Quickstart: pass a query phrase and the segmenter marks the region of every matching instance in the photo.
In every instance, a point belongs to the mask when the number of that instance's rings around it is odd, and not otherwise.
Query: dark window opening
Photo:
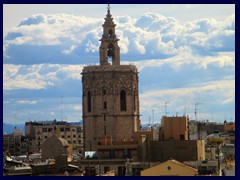
[[[118,169],[118,176],[125,176],[126,168],[125,166],[119,166]]]
[[[106,121],[106,115],[104,115],[104,121]]]
[[[104,109],[107,109],[107,102],[104,102]]]
[[[106,95],[106,91],[105,88],[102,92],[103,95]]]
[[[112,29],[109,29],[109,36],[113,36],[111,35],[113,34]]]
[[[104,173],[106,173],[110,171],[110,167],[109,166],[105,166],[104,169]]]
[[[180,140],[184,140],[184,135],[181,134],[180,136]]]
[[[126,93],[123,89],[120,93],[120,103],[121,111],[126,111]]]
[[[87,106],[88,108],[88,112],[91,112],[91,95],[90,91],[88,91],[87,98],[87,102],[88,102]]]
[[[108,52],[108,57],[113,57],[114,55],[114,46],[111,44],[109,44],[107,52]]]
[[[85,167],[85,176],[96,176],[97,172],[96,173],[96,168],[95,167],[91,167],[87,166],[89,167]]]
[[[104,126],[104,135],[106,135],[106,126]]]
[[[81,132],[81,127],[79,127],[78,129],[77,127],[77,132]]]

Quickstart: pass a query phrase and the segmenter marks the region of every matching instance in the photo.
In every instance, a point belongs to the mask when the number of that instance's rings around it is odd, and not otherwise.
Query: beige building
[[[169,160],[160,164],[149,168],[142,171],[141,172],[141,176],[194,176],[198,174],[198,170],[194,168],[184,164],[178,161],[174,160]]]
[[[108,7],[107,13],[103,27],[103,34],[100,40],[101,44],[99,48],[100,58],[100,65],[84,67],[82,72],[83,98],[82,97],[83,117],[84,141],[84,151],[98,151],[101,156],[113,158],[122,156],[122,154],[130,154],[129,145],[131,149],[136,149],[131,153],[135,154],[137,145],[136,140],[134,140],[134,133],[140,130],[139,109],[138,78],[138,72],[136,66],[132,65],[120,65],[120,50],[115,32],[115,25],[111,14]],[[109,146],[112,149],[109,151]]]
[[[66,140],[69,144],[69,151],[70,153],[74,153],[81,152],[83,147],[83,134],[82,127],[77,125],[73,125],[64,121],[59,121],[53,120],[55,121],[48,121],[30,122],[26,122],[25,125],[25,136],[31,138],[31,142],[29,142],[29,147],[31,144],[32,150],[33,148],[36,152],[37,151],[41,150],[43,144],[47,139],[53,135],[55,135],[59,138],[62,138]]]
[[[224,126],[224,132],[230,132],[228,131],[232,132],[230,131],[235,131],[235,123],[225,123]]]
[[[163,116],[162,118],[162,122],[163,128],[162,126],[159,132],[159,140],[163,141],[164,140],[188,140],[189,138],[188,129],[188,125],[189,119],[187,116],[177,117],[178,116],[174,117],[175,116],[171,117]]]

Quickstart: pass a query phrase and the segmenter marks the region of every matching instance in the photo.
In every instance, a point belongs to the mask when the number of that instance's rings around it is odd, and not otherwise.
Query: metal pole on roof
[[[62,95],[61,97],[61,121],[63,121],[63,117],[62,104]]]

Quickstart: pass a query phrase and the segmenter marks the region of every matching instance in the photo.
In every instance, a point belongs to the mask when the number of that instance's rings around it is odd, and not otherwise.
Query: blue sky
[[[197,107],[198,119],[221,122],[234,120],[235,114],[235,6],[230,4],[216,5],[193,4],[189,5],[185,4],[177,5],[172,4],[138,5],[134,4],[122,5],[115,4],[110,6],[116,27],[116,32],[121,50],[121,64],[135,64],[139,71],[139,86],[141,119],[142,123],[154,122],[160,122],[161,116],[165,114],[164,106],[166,101],[168,115],[180,115],[187,114],[194,120],[195,103],[200,103]],[[22,4],[16,5],[4,4],[3,9],[3,34],[4,38],[3,47],[3,121],[7,123],[23,123],[30,120],[48,120],[55,119],[59,120],[76,121],[81,120],[82,113],[81,96],[82,98],[81,70],[85,65],[99,64],[99,40],[102,34],[102,26],[106,12],[106,5],[102,4],[94,5],[26,5]],[[63,112],[61,115],[61,99]]]

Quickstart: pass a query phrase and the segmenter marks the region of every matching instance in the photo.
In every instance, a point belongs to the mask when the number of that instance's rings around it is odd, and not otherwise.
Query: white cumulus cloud
[[[116,36],[120,39],[119,44],[123,58],[131,60],[144,59],[147,57],[154,58],[167,58],[175,56],[182,53],[183,47],[189,48],[194,55],[213,55],[219,52],[235,51],[235,16],[231,15],[223,21],[219,21],[212,18],[206,19],[201,19],[184,24],[180,24],[178,20],[172,17],[168,17],[155,13],[148,12],[138,18],[134,18],[127,16],[116,17],[113,21],[117,24],[116,29]],[[77,16],[66,14],[35,14],[28,18],[21,21],[18,26],[8,32],[4,39],[4,63],[25,64],[43,63],[70,64],[76,64],[77,62],[88,63],[98,62],[98,49],[100,44],[99,40],[102,35],[102,30],[103,18],[90,18],[82,16]],[[88,60],[87,57],[93,57]]]
[[[4,91],[8,90],[21,89],[46,89],[46,88],[54,86],[61,81],[67,80],[71,81],[72,80],[80,80],[81,76],[80,75],[83,66],[79,65],[67,65],[49,64],[27,65],[14,65],[4,64],[3,67],[3,89]]]

